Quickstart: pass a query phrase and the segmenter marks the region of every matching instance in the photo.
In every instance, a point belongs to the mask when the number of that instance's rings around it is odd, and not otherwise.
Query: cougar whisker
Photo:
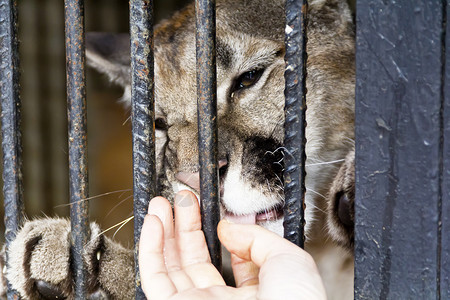
[[[309,188],[306,188],[307,191],[311,192],[320,196],[325,199],[326,199],[326,197],[320,193]]]
[[[123,228],[127,223],[128,225],[129,220],[130,222],[132,218],[131,217],[125,220],[127,222],[123,222],[123,224],[119,226],[117,230],[114,232],[113,237],[114,239],[119,230]]]
[[[306,164],[305,165],[306,167],[319,165],[323,165],[337,163],[345,161],[345,159],[339,159],[337,160],[327,161],[314,163]]]
[[[109,192],[108,192],[101,194],[78,200],[78,201],[71,203],[63,204],[55,206],[54,208],[65,207],[70,206],[74,204],[79,203],[90,200],[99,198],[105,196],[117,193],[124,193],[132,190],[130,189],[123,189],[125,190],[120,190]]]
[[[125,120],[122,124],[123,127],[127,122],[129,122],[131,119],[131,113],[130,116],[127,118]]]
[[[128,218],[112,226],[111,226],[105,230],[99,233],[97,236],[99,236],[117,227],[127,223],[135,217],[133,216],[132,216]]]
[[[127,196],[127,197],[123,199],[112,208],[110,210],[104,218],[106,219],[115,209],[128,200],[134,196],[132,195],[131,195]]]

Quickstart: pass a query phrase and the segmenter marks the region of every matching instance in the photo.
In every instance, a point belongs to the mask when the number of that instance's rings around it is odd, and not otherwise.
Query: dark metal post
[[[441,230],[440,234],[441,242],[440,265],[438,266],[440,269],[440,293],[441,299],[450,299],[450,22],[448,18],[450,17],[450,1],[446,1],[444,20],[445,29],[445,47],[443,55],[445,60],[444,81],[442,115],[442,124],[443,128],[442,135],[443,146],[440,159],[442,160],[441,171],[442,174],[441,181],[442,186],[441,191],[442,196],[440,209],[441,211]]]
[[[284,157],[285,169],[284,173],[285,195],[284,218],[284,237],[303,248],[304,246],[304,199],[306,190],[305,183],[305,167],[306,155],[305,151],[306,141],[305,131],[306,123],[306,61],[307,57],[306,48],[307,37],[306,32],[308,2],[305,0],[286,0],[286,37],[285,41],[286,49],[285,59],[286,63],[285,78],[286,82],[285,97],[285,139],[284,143],[285,151]]]
[[[7,249],[14,239],[17,231],[20,227],[22,222],[24,213],[23,200],[22,171],[21,119],[21,104],[19,90],[19,63],[17,29],[17,4],[15,0],[0,0],[0,73],[1,87],[0,91],[1,103],[2,140],[3,162],[3,188],[5,212],[5,236]],[[8,289],[8,299],[17,299],[19,296],[14,290]]]
[[[448,21],[445,15],[447,1],[413,1],[375,0],[357,2],[356,100],[355,104],[356,140],[355,173],[356,186],[355,195],[355,299],[449,299],[449,280],[444,277],[449,275],[448,240],[449,229],[448,158],[449,133],[448,104],[444,96],[448,90],[448,79],[445,75],[448,62],[445,52]]]
[[[196,49],[197,71],[197,91],[199,146],[200,178],[200,190],[202,221],[202,225],[212,262],[220,272],[221,268],[221,248],[217,233],[217,226],[220,219],[220,212],[218,186],[218,168],[217,161],[218,157],[217,144],[218,146],[217,137],[218,132],[217,125],[216,72],[216,41],[215,0],[197,0],[195,3],[196,19]]]
[[[131,60],[132,74],[132,123],[133,145],[134,211],[134,228],[136,284],[136,299],[145,299],[141,286],[138,259],[139,239],[144,218],[147,213],[148,206],[150,199],[156,196],[156,168],[155,149],[154,104],[154,69],[153,46],[153,0],[130,0],[130,7]]]
[[[86,266],[82,256],[84,248],[88,241],[90,236],[88,209],[89,201],[82,201],[88,197],[87,130],[85,72],[85,42],[84,19],[84,0],[65,0],[66,57],[67,86],[69,155],[70,203],[71,201],[71,226],[73,270],[75,277],[75,294],[77,299],[87,299],[86,289],[87,285],[87,277]]]

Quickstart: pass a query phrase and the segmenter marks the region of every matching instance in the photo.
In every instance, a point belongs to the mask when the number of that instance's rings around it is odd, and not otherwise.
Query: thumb
[[[257,225],[246,225],[230,223],[223,219],[219,224],[218,229],[218,236],[222,243],[227,249],[231,253],[244,260],[251,261],[257,265],[260,269],[258,299],[281,299],[286,297],[292,299],[326,299],[323,284],[314,261],[308,253],[285,239]]]

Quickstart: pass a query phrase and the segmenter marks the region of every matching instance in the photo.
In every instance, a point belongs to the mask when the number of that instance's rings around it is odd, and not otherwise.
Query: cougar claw
[[[40,280],[35,281],[35,286],[40,295],[45,299],[51,300],[52,299],[65,299],[65,298],[61,290],[55,286],[48,283],[48,282]]]
[[[104,300],[109,298],[105,292],[103,290],[99,289],[97,291],[89,295],[88,300]]]

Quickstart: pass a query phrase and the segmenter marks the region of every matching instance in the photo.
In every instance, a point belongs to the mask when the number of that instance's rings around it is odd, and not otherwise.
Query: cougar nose
[[[193,172],[195,173],[187,172],[180,172],[175,175],[176,179],[185,184],[189,186],[198,192],[200,191],[200,183],[199,172]],[[226,159],[221,159],[218,163],[220,177],[222,177],[225,173],[228,162]]]
[[[228,160],[226,159],[221,159],[223,160],[219,160],[218,165],[219,163],[219,175],[220,177],[224,176],[228,167]]]

